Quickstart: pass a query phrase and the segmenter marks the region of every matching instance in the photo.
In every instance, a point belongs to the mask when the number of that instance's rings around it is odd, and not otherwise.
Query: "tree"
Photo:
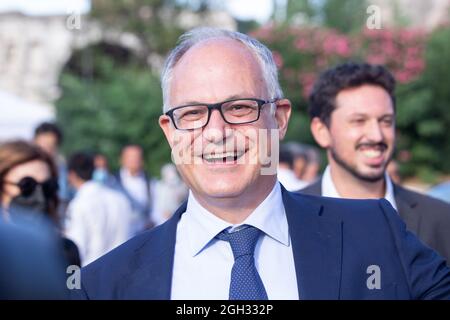
[[[428,182],[434,182],[438,173],[450,173],[450,164],[447,160],[450,156],[450,115],[448,111],[450,107],[450,93],[449,89],[450,77],[446,66],[450,64],[450,27],[446,26],[438,29],[432,33],[427,42],[425,57],[426,68],[418,80],[400,87],[397,93],[398,99],[398,112],[397,119],[399,131],[399,149],[409,153],[408,160],[402,168],[406,174],[416,174]]]
[[[60,84],[63,93],[60,99],[56,102],[57,118],[64,130],[66,138],[62,150],[67,154],[81,149],[101,152],[107,155],[114,169],[118,167],[118,158],[121,147],[129,143],[136,143],[144,146],[146,167],[152,174],[157,175],[162,164],[170,161],[170,152],[158,124],[158,119],[162,112],[162,97],[159,79],[159,71],[150,69],[147,62],[150,53],[163,57],[174,44],[183,30],[174,23],[177,15],[183,8],[174,0],[121,0],[115,1],[93,0],[91,18],[95,21],[100,22],[103,28],[116,31],[120,33],[129,32],[138,37],[142,48],[139,54],[132,53],[118,46],[102,43],[75,53],[61,75]]]
[[[159,168],[165,163],[170,161],[170,152],[158,124],[158,118],[162,111],[162,99],[159,78],[147,69],[138,64],[120,64],[117,59],[107,55],[98,53],[98,46],[90,49],[95,52],[94,68],[92,77],[80,77],[75,70],[65,70],[62,75],[60,84],[64,94],[57,102],[57,118],[65,133],[65,143],[62,150],[67,154],[80,150],[87,150],[106,154],[110,160],[113,168],[117,168],[120,150],[125,144],[136,143],[142,145],[145,151],[146,168],[153,174],[159,174]],[[76,66],[77,62],[72,62],[68,68]]]

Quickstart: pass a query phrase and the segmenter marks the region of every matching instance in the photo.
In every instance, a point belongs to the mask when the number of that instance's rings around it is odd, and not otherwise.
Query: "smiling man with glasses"
[[[279,140],[285,136],[292,105],[284,98],[277,79],[277,70],[270,51],[255,39],[240,33],[202,27],[183,35],[180,42],[167,59],[162,75],[164,110],[159,123],[172,150],[172,155],[177,168],[190,190],[188,199],[165,224],[140,235],[83,269],[81,277],[82,289],[73,291],[74,298],[89,299],[230,299],[234,300],[303,299],[388,299],[450,298],[450,272],[441,258],[408,233],[392,207],[385,200],[339,200],[289,193],[277,180],[276,170],[264,170],[277,163]]]

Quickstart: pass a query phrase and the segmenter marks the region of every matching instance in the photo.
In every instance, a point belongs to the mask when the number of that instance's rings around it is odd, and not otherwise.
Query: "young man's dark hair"
[[[309,98],[309,114],[312,119],[317,117],[329,127],[330,123],[331,114],[336,107],[335,103],[336,97],[340,91],[350,88],[358,87],[364,84],[371,84],[380,86],[388,92],[392,100],[395,113],[395,98],[394,94],[395,88],[395,80],[391,73],[384,67],[380,65],[372,65],[365,63],[348,62],[337,66],[328,70],[321,74],[314,86],[311,94]]]
[[[54,123],[47,122],[43,122],[35,129],[34,133],[34,137],[37,137],[38,135],[50,133],[54,134],[57,138],[58,145],[61,145],[63,138],[63,134],[60,128]]]
[[[71,155],[68,161],[68,172],[73,171],[77,176],[85,181],[91,180],[93,175],[94,167],[94,158],[91,154],[84,152],[78,152]]]

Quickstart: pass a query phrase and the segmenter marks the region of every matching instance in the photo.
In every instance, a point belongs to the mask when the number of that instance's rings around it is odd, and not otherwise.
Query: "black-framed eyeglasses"
[[[44,196],[49,197],[53,196],[58,190],[58,182],[54,179],[49,179],[41,183],[37,182],[34,178],[28,176],[21,179],[16,183],[14,182],[5,181],[6,184],[15,185],[19,187],[22,196],[28,197],[34,193],[35,189],[41,185]]]
[[[232,99],[213,104],[192,104],[180,106],[173,108],[164,114],[170,117],[176,129],[183,130],[193,130],[205,127],[209,122],[213,110],[218,110],[225,122],[229,124],[246,124],[255,122],[260,118],[261,108],[265,105],[270,104],[275,102],[279,99],[264,100],[253,98],[243,98],[239,99]]]

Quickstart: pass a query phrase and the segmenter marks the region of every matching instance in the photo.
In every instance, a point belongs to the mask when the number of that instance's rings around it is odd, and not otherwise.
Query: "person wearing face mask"
[[[55,234],[59,234],[59,217],[57,213],[58,203],[58,193],[57,172],[52,158],[44,151],[38,147],[27,142],[18,140],[4,143],[0,147],[0,197],[1,202],[0,219],[7,223],[20,223],[24,222],[33,224],[37,226],[44,225],[50,223]],[[61,237],[61,246],[64,250],[65,257],[68,264],[73,265],[80,265],[78,250],[73,242]]]

